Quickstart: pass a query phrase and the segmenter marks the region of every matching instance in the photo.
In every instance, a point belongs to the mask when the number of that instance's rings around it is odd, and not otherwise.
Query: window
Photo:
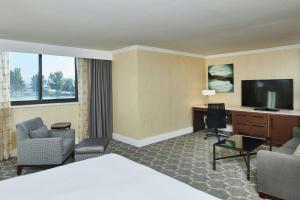
[[[9,53],[10,75],[10,88],[11,104],[14,105],[35,104],[46,103],[53,103],[77,101],[77,79],[75,59],[73,57],[57,56],[37,54],[17,53],[12,52]]]
[[[43,89],[42,91],[43,95],[43,99],[70,99],[75,98],[76,94],[75,85],[75,72],[74,68],[75,64],[75,59],[71,57],[53,56],[47,55],[43,55],[42,60],[42,67],[43,65],[42,72],[42,76],[44,80],[42,81],[43,85]]]
[[[21,101],[34,100],[38,100],[39,97],[37,83],[36,79],[38,75],[39,68],[39,64],[38,55],[34,54],[18,53],[9,53],[10,75],[10,93],[11,101]]]

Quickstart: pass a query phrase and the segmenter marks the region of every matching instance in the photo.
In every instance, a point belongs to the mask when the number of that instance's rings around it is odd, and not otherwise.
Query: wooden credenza
[[[268,136],[272,138],[272,142],[274,146],[279,146],[283,144],[289,140],[292,136],[292,129],[297,126],[300,126],[300,111],[288,111],[286,110],[277,112],[255,111],[251,108],[237,107],[226,107],[226,111],[229,119],[229,123],[232,123],[233,132],[243,134],[255,136],[262,136],[266,137]],[[203,116],[204,116],[207,108],[204,106],[193,107],[193,119],[194,131],[198,131],[204,129],[205,127]]]

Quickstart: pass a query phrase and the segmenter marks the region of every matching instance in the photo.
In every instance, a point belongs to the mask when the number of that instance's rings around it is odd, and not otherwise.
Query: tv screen
[[[261,108],[282,109],[293,109],[293,79],[275,79],[271,80],[242,80],[242,106],[255,107]]]

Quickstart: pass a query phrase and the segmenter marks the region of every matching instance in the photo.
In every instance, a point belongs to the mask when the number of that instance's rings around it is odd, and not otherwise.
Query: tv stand
[[[274,112],[281,111],[279,109],[267,108],[254,108],[254,110],[265,111],[269,111]]]
[[[270,112],[255,110],[253,108],[245,107],[237,107],[226,106],[227,122],[232,125],[233,133],[239,134],[244,134],[252,136],[265,137],[272,137],[272,145],[279,146],[287,142],[292,136],[293,127],[300,126],[300,111],[290,110],[281,110],[277,112]],[[206,129],[204,117],[207,112],[207,106],[194,106],[193,109],[193,131],[195,132]]]

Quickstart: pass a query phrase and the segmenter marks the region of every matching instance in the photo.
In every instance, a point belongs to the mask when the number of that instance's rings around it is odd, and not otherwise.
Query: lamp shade
[[[215,93],[215,90],[202,90],[202,95],[207,96],[215,95],[216,91]]]

